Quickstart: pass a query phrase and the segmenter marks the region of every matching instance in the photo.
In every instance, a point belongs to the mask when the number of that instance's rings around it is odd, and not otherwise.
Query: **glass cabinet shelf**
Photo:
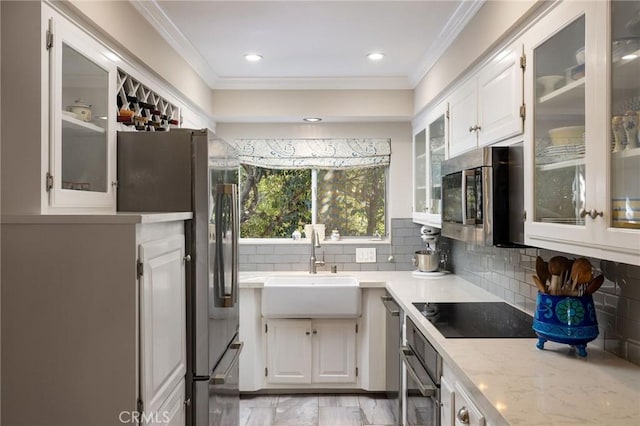
[[[537,165],[537,170],[542,171],[548,171],[566,168],[579,166],[584,164],[584,158],[578,158],[580,159],[575,159],[556,162],[554,163],[541,165]]]
[[[93,134],[101,134],[105,133],[105,129],[92,123],[88,122],[69,116],[62,114],[62,128],[75,136],[89,136]]]
[[[580,102],[584,102],[584,95],[585,76],[579,79],[557,89],[552,92],[540,97],[538,101],[540,104],[544,104],[545,108],[545,112],[549,112],[546,108],[565,108],[570,107]]]

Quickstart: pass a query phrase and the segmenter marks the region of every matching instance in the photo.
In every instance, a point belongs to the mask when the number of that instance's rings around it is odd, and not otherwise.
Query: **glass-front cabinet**
[[[609,114],[611,130],[609,140],[611,154],[610,227],[617,228],[640,229],[640,134],[638,130],[640,119],[640,2],[622,1],[612,1],[610,13],[611,36],[610,45],[610,107]]]
[[[427,154],[426,129],[422,128],[419,132],[414,135],[413,146],[413,220],[420,223],[426,219],[427,209]]]
[[[585,36],[585,16],[581,15],[533,49],[534,76],[535,80],[534,131],[535,176],[534,181],[534,221],[572,225],[584,225],[584,218],[580,216],[585,207],[586,190],[585,181],[587,171],[585,165],[585,69],[584,56]]]
[[[640,114],[640,2],[613,1],[609,2],[563,2],[536,23],[527,36],[528,54],[526,94],[533,107],[527,124],[528,144],[526,164],[525,197],[527,206],[526,233],[527,243],[536,246],[629,263],[638,263],[640,254],[640,205],[640,143],[637,132]]]
[[[414,136],[414,172],[413,177],[414,181],[413,188],[414,193],[413,204],[414,208],[413,215],[414,222],[437,227],[441,227],[441,206],[442,202],[441,189],[441,162],[447,158],[448,124],[447,112],[448,104],[445,102],[430,110],[422,121],[423,126],[419,126],[420,130]]]
[[[49,164],[47,183],[50,207],[67,209],[86,208],[113,210],[115,206],[115,177],[113,172],[115,143],[115,92],[116,68],[106,49],[79,29],[66,21],[50,19],[48,31],[54,35],[48,50],[50,65],[50,93],[49,97],[51,130]]]

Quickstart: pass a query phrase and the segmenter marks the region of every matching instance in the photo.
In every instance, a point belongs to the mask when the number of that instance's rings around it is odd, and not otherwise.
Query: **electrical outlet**
[[[356,263],[376,263],[376,248],[356,248]]]

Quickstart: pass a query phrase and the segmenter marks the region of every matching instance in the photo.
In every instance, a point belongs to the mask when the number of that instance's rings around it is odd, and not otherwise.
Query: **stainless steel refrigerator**
[[[238,339],[238,228],[237,181],[237,168],[230,147],[206,130],[175,129],[168,132],[118,132],[117,149],[118,211],[154,212],[193,211],[193,219],[185,223],[186,250],[191,259],[187,272],[186,306],[187,310],[187,354],[186,397],[187,425],[236,426],[239,420],[238,361],[243,344]]]

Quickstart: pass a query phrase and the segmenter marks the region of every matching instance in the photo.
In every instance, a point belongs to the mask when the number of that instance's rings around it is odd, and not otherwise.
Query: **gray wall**
[[[490,247],[482,247],[446,239],[443,243],[452,252],[452,269],[456,274],[511,303],[521,307],[531,314],[535,311],[536,287],[533,283],[531,276],[535,274],[535,258],[539,255],[546,260],[556,255],[563,255],[569,258],[581,257],[567,253],[560,253],[537,248],[513,249]],[[595,274],[605,273],[605,281],[600,290],[593,295],[596,306],[600,333],[597,339],[589,344],[603,349],[640,366],[640,266],[631,265],[590,258]]]
[[[391,226],[392,244],[388,244],[363,240],[361,244],[336,244],[326,243],[316,250],[316,257],[320,260],[324,259],[326,266],[317,268],[320,271],[325,270],[329,271],[331,265],[337,265],[338,271],[380,271],[413,270],[411,259],[415,250],[423,250],[424,246],[419,236],[420,226],[415,224],[409,219],[398,219],[391,219]],[[307,271],[309,267],[310,244],[293,243],[289,244],[247,244],[241,243],[239,250],[240,271]],[[376,247],[377,263],[355,263],[355,251],[356,247]],[[389,255],[394,256],[394,261],[389,262]]]

